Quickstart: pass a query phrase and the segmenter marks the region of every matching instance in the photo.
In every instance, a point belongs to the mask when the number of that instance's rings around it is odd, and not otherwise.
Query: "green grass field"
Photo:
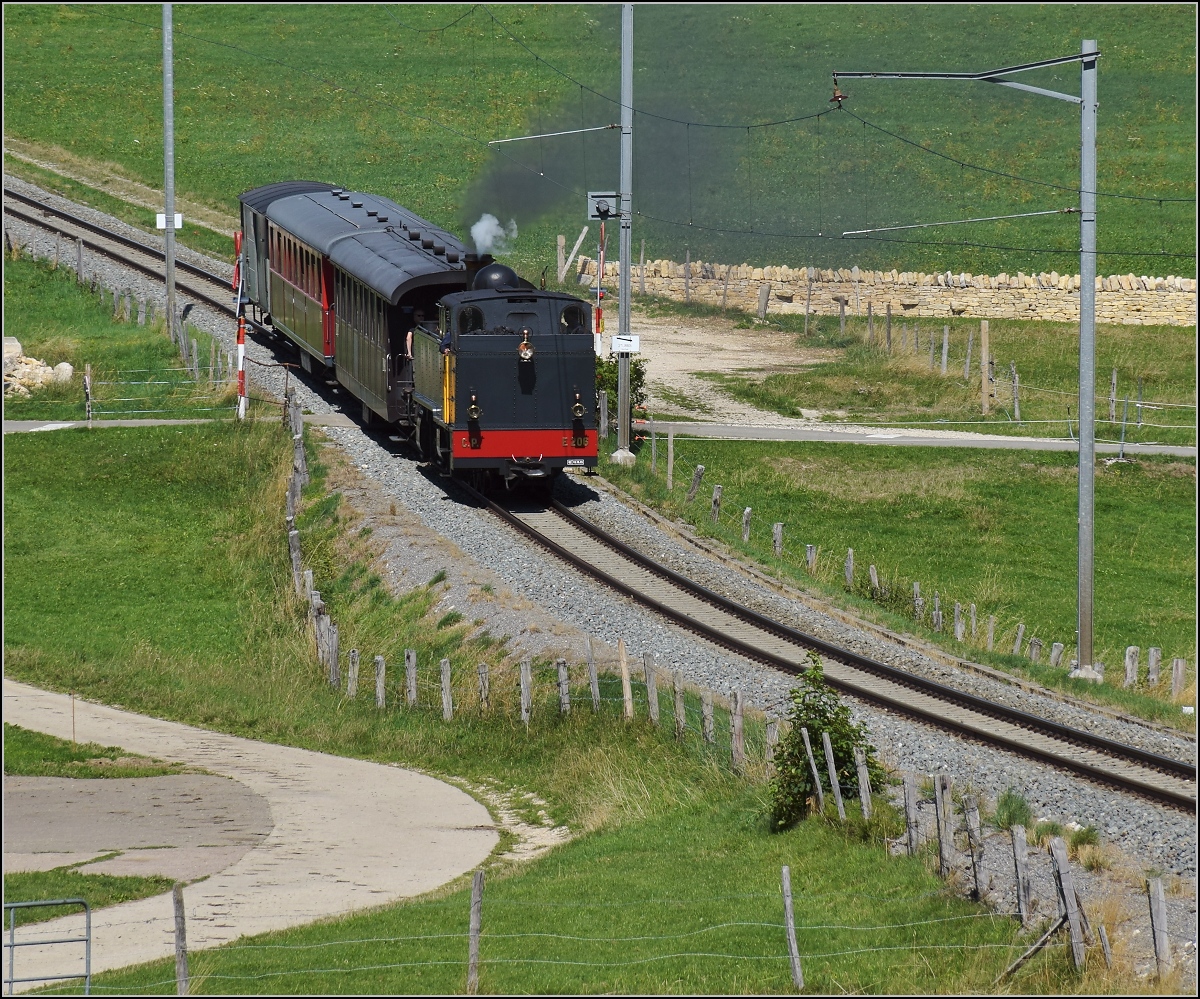
[[[34,391],[29,399],[5,396],[4,413],[5,419],[82,420],[86,414],[83,384],[85,364],[92,363],[94,392],[93,412],[96,419],[133,418],[219,417],[232,415],[235,389],[231,383],[207,383],[211,336],[188,326],[188,335],[199,342],[202,378],[198,385],[182,367],[179,355],[160,322],[153,326],[114,321],[112,297],[97,297],[79,289],[72,272],[24,257],[4,261],[5,335],[20,340],[24,353],[52,366],[66,360],[76,369],[70,382],[48,385]]]
[[[1023,219],[904,234],[906,243],[843,240],[842,230],[1068,207],[1078,184],[1078,112],[1071,104],[978,84],[846,81],[847,111],[830,111],[831,72],[858,68],[976,70],[1077,53],[1083,37],[1100,45],[1098,142],[1100,271],[1194,275],[1195,21],[1182,5],[1004,6],[759,6],[639,8],[636,32],[635,240],[647,238],[647,256],[697,259],[986,273],[1077,269],[1077,229],[1071,219]],[[553,262],[555,233],[576,233],[583,220],[583,192],[615,184],[619,150],[612,131],[489,147],[489,140],[614,122],[619,29],[617,6],[342,6],[337,9],[260,5],[241,8],[181,7],[175,12],[177,175],[180,192],[232,214],[239,192],[266,182],[304,176],[383,193],[461,233],[484,211],[520,219],[523,228],[510,257],[530,278]],[[15,6],[5,18],[5,134],[114,167],[154,187],[162,185],[160,39],[158,10],[134,6],[79,7]],[[1025,75],[1026,83],[1069,91],[1080,84],[1073,64]]]
[[[1185,656],[1191,678],[1195,668],[1195,462],[1181,459],[1145,457],[1132,464],[1099,465],[1096,478],[1096,658],[1108,664],[1107,682],[1099,687],[1065,678],[1066,670],[1047,667],[1051,642],[1062,641],[1072,655],[1076,610],[1076,459],[1072,454],[940,448],[891,448],[829,443],[763,443],[677,438],[674,492],[665,491],[665,445],[660,436],[659,472],[652,476],[646,445],[633,469],[604,465],[604,475],[671,519],[679,518],[799,583],[863,610],[896,629],[913,631],[967,657],[1027,674],[1043,683],[1121,705],[1134,712],[1180,725],[1194,725],[1170,701],[1170,684],[1121,690],[1125,646],[1140,646],[1143,681],[1148,647],[1162,647],[1164,660]],[[929,610],[938,591],[949,623],[955,602],[976,603],[980,628],[975,639],[958,645],[949,626],[940,636],[912,619],[912,581],[919,581]],[[1019,622],[1046,644],[1040,666],[1010,654]],[[704,485],[691,505],[685,495],[696,464],[705,465]],[[721,522],[711,523],[709,498],[713,484],[723,485]],[[855,550],[856,579],[852,594],[845,591],[844,565],[848,547]],[[785,556],[779,561],[773,555],[771,524],[784,522]],[[995,654],[984,650],[987,615],[997,616]],[[805,544],[820,546],[815,578],[805,569]],[[750,545],[741,542],[742,510],[754,510]],[[886,597],[870,593],[868,565],[875,563]],[[1194,685],[1181,703],[1194,704]]]
[[[792,867],[807,980],[812,990],[979,991],[1023,946],[1016,925],[944,890],[931,871],[932,857],[885,859],[879,836],[895,834],[894,818],[881,803],[872,826],[814,817],[784,835],[768,833],[759,725],[750,724],[748,777],[731,773],[724,738],[709,748],[693,733],[677,745],[667,724],[621,723],[615,704],[558,717],[549,685],[542,687],[529,732],[514,719],[511,665],[495,642],[472,640],[467,622],[440,627],[428,613],[437,601],[438,581],[393,598],[370,573],[369,537],[323,484],[326,472],[314,451],[301,526],[318,584],[342,630],[342,646],[382,652],[395,664],[403,647],[417,648],[422,675],[431,681],[437,658],[448,655],[464,681],[480,658],[496,662],[497,707],[482,717],[465,695],[451,725],[423,692],[422,709],[377,711],[364,694],[352,703],[328,686],[315,663],[301,608],[292,595],[281,519],[289,443],[275,422],[244,426],[225,424],[10,437],[5,446],[5,670],[17,679],[217,730],[488,782],[514,796],[537,793],[552,820],[570,825],[577,838],[536,863],[492,865],[485,903],[482,980],[484,991],[786,992],[790,987],[778,889],[780,864]],[[208,992],[443,992],[463,989],[468,890],[461,881],[427,897],[193,956],[194,989]],[[1077,978],[1058,947],[1047,952],[1017,982],[1030,991],[1114,990],[1122,986],[1097,966]],[[98,985],[123,991],[171,991],[172,968],[159,963],[99,977]],[[616,680],[605,678],[604,695],[614,697]]]

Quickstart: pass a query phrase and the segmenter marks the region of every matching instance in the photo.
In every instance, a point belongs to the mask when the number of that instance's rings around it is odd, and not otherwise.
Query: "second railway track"
[[[1024,755],[1189,812],[1196,811],[1196,768],[1193,763],[1155,754],[1004,706],[882,663],[786,626],[724,597],[655,562],[558,504],[548,508],[505,506],[476,494],[493,512],[521,532],[582,571],[665,615],[681,626],[747,658],[795,674],[805,667],[806,652],[813,649],[824,658],[826,680],[841,691],[969,738]]]

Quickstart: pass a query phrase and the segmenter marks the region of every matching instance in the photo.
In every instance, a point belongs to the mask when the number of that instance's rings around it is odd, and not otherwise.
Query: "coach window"
[[[565,334],[587,334],[587,314],[583,306],[572,305],[564,308],[560,316],[559,332]]]
[[[482,310],[473,306],[468,306],[461,309],[458,314],[458,334],[471,334],[484,332],[484,318]]]

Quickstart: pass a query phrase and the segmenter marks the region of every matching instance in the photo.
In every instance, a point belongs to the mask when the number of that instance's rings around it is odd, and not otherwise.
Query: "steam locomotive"
[[[509,485],[520,479],[552,480],[566,467],[595,467],[598,451],[594,349],[589,305],[576,297],[540,290],[488,255],[469,252],[457,238],[388,199],[315,182],[289,181],[256,188],[241,195],[243,301],[250,324],[283,335],[299,349],[302,368],[330,375],[361,404],[364,424],[385,423],[411,439],[423,459],[447,473],[463,473],[481,485],[497,478]]]

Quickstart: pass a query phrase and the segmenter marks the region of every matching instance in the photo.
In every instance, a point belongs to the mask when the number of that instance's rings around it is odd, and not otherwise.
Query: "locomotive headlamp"
[[[577,419],[581,419],[584,415],[585,409],[581,401],[580,393],[575,393],[575,401],[572,407],[572,414]]]
[[[467,410],[467,416],[469,421],[478,421],[482,415],[482,409],[477,403],[476,395],[472,394],[469,406]]]
[[[523,362],[527,362],[532,360],[534,355],[534,346],[528,341],[532,331],[527,327],[521,329],[522,340],[518,347],[518,353],[519,359]]]

